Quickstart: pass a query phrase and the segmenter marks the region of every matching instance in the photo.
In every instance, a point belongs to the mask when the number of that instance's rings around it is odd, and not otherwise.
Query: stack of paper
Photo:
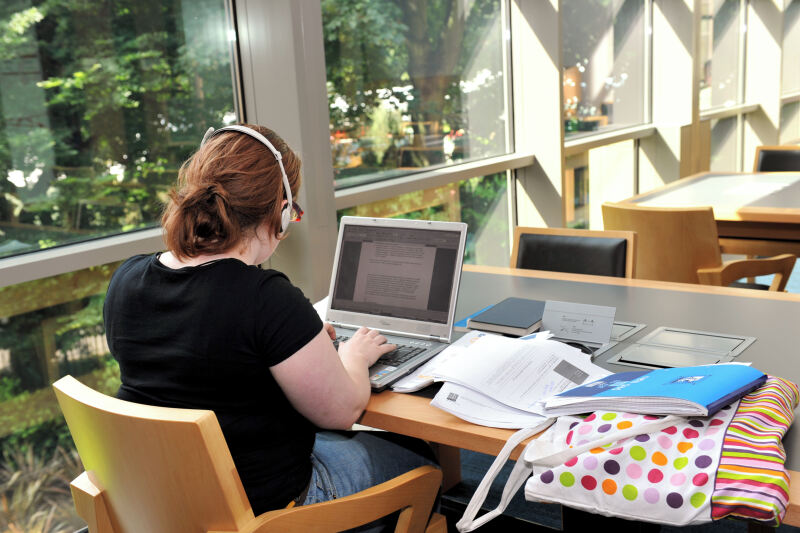
[[[550,423],[544,412],[544,400],[553,395],[586,382],[606,376],[609,372],[591,363],[581,351],[558,342],[539,338],[525,340],[484,334],[476,338],[456,356],[438,363],[432,373],[435,379],[446,382],[431,404],[470,422],[493,427],[514,428],[531,427]]]

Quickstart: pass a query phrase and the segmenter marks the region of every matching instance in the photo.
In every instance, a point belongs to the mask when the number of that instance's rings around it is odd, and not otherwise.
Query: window
[[[460,1],[322,0],[322,6],[330,120],[330,138],[336,188],[343,188],[390,178],[416,171],[504,154],[512,151],[509,134],[507,71],[507,27],[503,0]]]
[[[72,531],[82,526],[82,520],[76,516],[67,485],[83,469],[50,386],[52,382],[68,373],[100,391],[113,396],[119,385],[118,366],[110,357],[104,335],[102,308],[108,282],[118,262],[7,287],[0,288],[0,418],[0,495],[6,503],[0,516],[0,529],[11,531]],[[24,499],[13,494],[27,494]]]
[[[739,171],[739,166],[738,157],[739,127],[738,125],[741,120],[741,115],[729,117],[715,120],[711,120],[711,144],[710,167],[710,171]]]
[[[468,223],[468,230],[464,262],[470,264],[508,266],[510,258],[509,171],[465,180],[459,182],[417,191],[381,201],[337,211],[337,219],[347,215],[356,216],[421,219],[463,222]]]
[[[645,75],[645,29],[649,22],[645,20],[645,2],[641,0],[591,0],[583,2],[562,2],[562,49],[564,97],[564,126],[566,135],[575,136],[583,133],[640,124],[646,121],[646,95],[648,82]]]
[[[0,5],[0,221],[0,257],[151,226],[158,222],[167,190],[174,181],[180,164],[197,147],[205,128],[235,121],[230,35],[232,31],[224,0],[134,0],[85,2],[74,0],[36,2],[13,0]]]
[[[784,22],[782,56],[782,94],[788,94],[800,92],[800,69],[797,64],[800,64],[800,0],[792,0],[786,7],[784,14]]]
[[[699,104],[701,110],[719,107],[729,107],[743,102],[743,92],[740,77],[742,66],[741,40],[744,27],[740,0],[703,0],[701,4],[701,21],[700,38],[701,42],[700,59],[702,66],[702,73],[700,79],[700,97]]]
[[[106,1],[52,0],[45,2],[12,0],[0,3],[0,258],[157,225],[163,202],[181,164],[198,145],[206,128],[236,121],[231,40],[233,30],[225,0],[128,0]],[[105,393],[114,394],[119,384],[118,368],[110,358],[104,336],[102,309],[107,284],[118,262],[0,288],[0,498],[4,503],[0,519],[1,531],[71,531],[82,527],[66,486],[82,469],[49,383],[68,373]]]
[[[782,104],[780,114],[780,144],[800,144],[800,100]]]
[[[569,228],[577,228],[588,229],[590,217],[589,208],[589,184],[588,151],[566,158],[565,172],[564,203],[564,211],[565,226]]]
[[[619,201],[634,195],[635,191],[636,174],[634,153],[638,150],[638,141],[634,139],[603,145],[566,158],[564,198],[564,212],[565,226],[570,228],[603,229],[601,203]]]

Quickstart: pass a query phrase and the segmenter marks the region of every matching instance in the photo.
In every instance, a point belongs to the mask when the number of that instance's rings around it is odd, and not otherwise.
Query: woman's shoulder
[[[154,260],[157,254],[139,254],[124,260],[114,272],[112,276],[112,280],[118,280],[129,274],[146,269],[150,263]]]

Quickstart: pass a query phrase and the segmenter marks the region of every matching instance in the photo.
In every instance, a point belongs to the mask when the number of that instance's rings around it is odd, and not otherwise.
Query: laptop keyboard
[[[396,349],[381,356],[375,364],[383,364],[389,366],[399,366],[412,358],[426,349],[425,347],[402,345],[398,344]],[[333,342],[335,348],[338,349],[340,343],[349,340],[349,337],[345,336],[338,336]]]

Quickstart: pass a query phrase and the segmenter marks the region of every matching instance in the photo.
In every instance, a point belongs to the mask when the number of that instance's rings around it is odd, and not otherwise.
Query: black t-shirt
[[[292,407],[268,369],[294,354],[321,331],[322,323],[309,301],[282,273],[247,265],[237,259],[224,259],[198,266],[173,270],[160,263],[156,255],[133,257],[121,265],[111,279],[104,307],[106,333],[111,352],[120,364],[122,383],[117,395],[120,399],[152,405],[214,410],[255,514],[283,507],[305,488],[311,476],[310,456],[316,427]]]

